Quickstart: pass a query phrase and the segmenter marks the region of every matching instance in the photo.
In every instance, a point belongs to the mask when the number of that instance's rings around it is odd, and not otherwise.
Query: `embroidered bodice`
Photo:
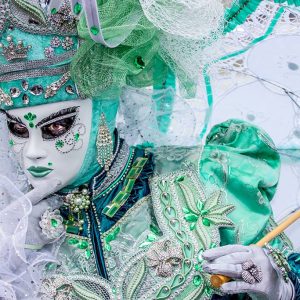
[[[218,292],[211,287],[208,274],[204,273],[202,269],[203,260],[201,254],[207,249],[233,243],[252,244],[272,227],[270,201],[274,193],[278,178],[279,157],[274,148],[271,140],[266,134],[255,127],[235,120],[231,120],[214,128],[208,137],[206,146],[184,148],[172,147],[163,147],[150,152],[142,149],[129,147],[122,141],[108,177],[103,174],[96,176],[90,184],[89,189],[92,196],[92,205],[84,214],[84,224],[82,230],[75,231],[66,206],[61,210],[66,220],[67,236],[59,251],[59,264],[49,264],[46,273],[47,278],[43,284],[41,293],[46,300],[52,292],[53,299],[209,299]],[[278,247],[289,247],[288,242],[282,237],[275,241]]]

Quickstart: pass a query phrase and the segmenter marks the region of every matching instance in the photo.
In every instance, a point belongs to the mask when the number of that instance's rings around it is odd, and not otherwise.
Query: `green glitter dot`
[[[90,29],[91,33],[94,35],[98,35],[99,31],[99,28],[95,26],[92,26]]]
[[[64,146],[64,142],[62,140],[58,140],[55,145],[57,149],[58,148],[62,148]]]
[[[12,146],[16,145],[15,144],[13,140],[11,138],[9,141],[9,145]]]
[[[79,140],[80,136],[79,132],[78,134],[77,132],[74,136],[75,141],[77,142]]]
[[[52,166],[53,164],[54,163],[50,162],[49,161],[48,166]]]
[[[57,8],[53,8],[52,7],[51,12],[52,15],[57,13],[57,11],[58,13]]]
[[[74,6],[74,13],[77,15],[79,15],[82,10],[82,5],[81,4],[77,2]]]

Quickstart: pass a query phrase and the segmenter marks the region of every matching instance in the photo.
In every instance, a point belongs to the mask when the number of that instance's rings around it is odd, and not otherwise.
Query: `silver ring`
[[[260,283],[263,279],[263,275],[261,267],[256,265],[250,260],[248,261],[247,261],[242,264],[242,270],[243,270],[241,275],[244,282],[251,284]]]

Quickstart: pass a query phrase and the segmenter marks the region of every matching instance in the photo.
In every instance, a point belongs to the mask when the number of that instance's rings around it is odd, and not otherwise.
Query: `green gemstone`
[[[110,244],[107,243],[105,246],[105,248],[108,252],[112,250],[112,246],[111,248]]]
[[[75,141],[77,142],[79,140],[80,136],[79,132],[78,134],[77,132],[74,136]]]
[[[202,255],[204,251],[205,250],[200,250],[198,253],[197,258],[198,262],[202,263],[203,262],[203,258]]]
[[[187,215],[183,218],[188,222],[192,222],[191,223],[197,222],[198,218],[199,217],[195,214],[191,213],[189,214],[185,214]]]
[[[211,224],[211,222],[206,218],[205,217],[202,221],[203,225],[209,227]]]
[[[78,240],[74,238],[70,238],[68,241],[68,244],[71,245],[75,245],[79,243],[79,240]]]
[[[160,235],[160,231],[158,227],[152,224],[150,224],[150,230],[156,235]]]
[[[67,233],[75,234],[79,234],[79,228],[76,226],[67,226],[67,230],[66,228]]]
[[[16,145],[15,144],[13,140],[11,138],[9,141],[9,145],[12,146]]]
[[[211,289],[208,287],[207,286],[204,290],[204,293],[207,295],[211,294],[212,289]]]
[[[145,63],[142,57],[141,56],[137,56],[135,59],[135,64],[137,68],[144,69],[145,67]]]
[[[47,263],[45,267],[46,270],[48,271],[52,271],[56,269],[56,264],[54,263]]]
[[[106,237],[106,240],[105,238],[106,243],[111,243],[109,242],[113,241],[113,236],[114,235],[110,234]]]
[[[202,211],[203,210],[204,204],[199,200],[197,203],[197,207],[199,211]]]
[[[77,15],[81,13],[82,9],[82,5],[81,4],[77,2],[74,6],[74,13]]]
[[[91,250],[89,249],[88,248],[85,252],[85,256],[87,260],[89,260],[91,256]]]
[[[210,212],[207,210],[202,210],[201,213],[202,216],[206,215]]]
[[[156,236],[152,234],[149,234],[147,237],[147,241],[152,242],[154,242],[156,240]]]
[[[52,14],[56,14],[58,12],[56,8],[52,8],[51,13]]]
[[[50,162],[49,161],[48,166],[52,166],[54,164]]]
[[[196,227],[196,223],[192,223],[190,226],[190,230],[193,231]]]
[[[211,243],[210,248],[213,249],[211,248],[216,248],[217,246],[217,244],[215,243]]]
[[[89,245],[87,241],[82,241],[76,246],[80,249],[87,249]]]
[[[58,221],[55,219],[51,219],[51,226],[55,228],[58,226]]]
[[[34,123],[30,122],[29,124],[30,128],[33,128],[34,127]]]
[[[196,264],[194,267],[196,271],[200,271],[201,269],[201,265],[200,264]]]
[[[193,284],[198,287],[202,282],[202,277],[199,275],[198,275],[194,277],[193,280]]]
[[[120,227],[116,227],[113,233],[113,239],[117,239],[116,238],[120,231],[121,230]]]
[[[179,176],[176,178],[176,182],[180,182],[184,181],[185,177],[183,176]]]
[[[92,26],[90,29],[91,33],[94,35],[98,35],[99,33],[99,28],[95,26]]]

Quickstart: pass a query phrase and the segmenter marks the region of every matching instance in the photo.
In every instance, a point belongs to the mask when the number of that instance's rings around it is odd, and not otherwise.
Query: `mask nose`
[[[47,157],[47,153],[46,152],[43,148],[42,146],[43,140],[40,138],[39,138],[37,133],[33,133],[30,137],[28,142],[24,150],[24,154],[25,158],[36,161],[39,160],[43,159]]]

